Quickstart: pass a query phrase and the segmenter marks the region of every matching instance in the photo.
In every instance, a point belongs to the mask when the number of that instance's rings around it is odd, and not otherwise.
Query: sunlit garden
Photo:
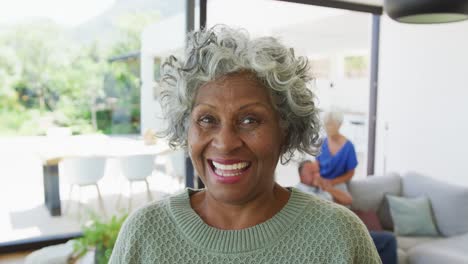
[[[109,134],[132,134],[140,132],[140,93],[139,62],[140,36],[142,29],[147,25],[158,20],[159,14],[155,11],[128,13],[115,17],[109,21],[112,29],[99,30],[95,28],[91,31],[81,27],[70,28],[62,26],[50,20],[26,21],[6,27],[0,27],[0,97],[0,135],[44,135],[53,128],[67,128],[73,134],[82,134],[94,132]]]

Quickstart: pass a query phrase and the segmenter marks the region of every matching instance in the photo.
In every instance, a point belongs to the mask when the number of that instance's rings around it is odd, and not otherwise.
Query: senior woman
[[[324,125],[327,136],[324,141],[321,147],[321,152],[317,159],[320,165],[320,173],[323,179],[329,184],[345,191],[347,191],[347,187],[346,183],[354,176],[355,170],[358,164],[356,153],[354,146],[350,140],[340,133],[340,129],[343,121],[343,114],[339,111],[330,111],[325,113],[324,118]]]
[[[178,60],[172,57],[163,66],[161,101],[169,125],[166,133],[172,145],[186,147],[197,173],[207,188],[200,190],[189,189],[179,194],[141,208],[130,216],[122,228],[111,257],[111,263],[366,263],[380,263],[379,257],[363,224],[349,210],[306,194],[294,188],[283,188],[274,181],[275,168],[279,160],[288,161],[294,151],[316,154],[318,145],[319,122],[312,92],[306,87],[309,77],[307,62],[304,58],[295,56],[292,50],[284,46],[274,38],[267,37],[250,39],[246,32],[223,26],[216,27],[190,34],[186,60]]]

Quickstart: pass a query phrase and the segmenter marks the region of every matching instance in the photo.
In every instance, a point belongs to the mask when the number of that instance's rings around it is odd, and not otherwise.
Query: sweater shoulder
[[[312,194],[303,191],[293,186],[294,191],[297,193],[298,199],[301,199],[307,202],[308,206],[307,207],[306,213],[317,210],[324,210],[325,213],[330,214],[335,214],[342,217],[350,217],[354,219],[359,219],[354,213],[344,206],[338,204],[334,202],[324,199]]]
[[[140,236],[144,237],[142,236],[151,232],[157,232],[157,230],[165,229],[167,224],[172,223],[169,211],[169,206],[170,196],[162,199],[148,204],[137,209],[132,213],[128,217],[121,229],[120,234],[126,239],[131,239],[133,236],[133,239],[138,240]]]
[[[366,227],[358,217],[349,209],[344,206],[338,204],[328,200],[326,200],[315,195],[308,194],[298,190],[298,192],[301,192],[303,197],[302,199],[307,199],[308,204],[304,213],[304,220],[317,221],[328,224],[326,226],[337,226],[341,227],[345,231],[350,231],[352,232],[356,230],[349,230],[349,227],[355,227],[360,233],[362,230],[367,231]]]
[[[317,233],[325,234],[332,239],[339,238],[342,242],[346,242],[346,244],[353,243],[362,239],[368,239],[369,235],[368,230],[359,218],[349,209],[343,206],[316,196],[305,193],[302,193],[302,199],[307,199],[307,205],[298,224],[301,226],[308,229],[308,233],[313,236]],[[319,227],[321,228],[309,228],[312,227]]]
[[[381,263],[378,255],[369,233],[367,229],[360,219],[350,210],[343,206],[305,193],[304,199],[308,199],[308,204],[302,215],[298,225],[293,232],[296,239],[302,239],[306,245],[308,241],[315,241],[314,245],[308,249],[313,250],[322,249],[326,252],[333,252],[332,258],[337,261],[344,260],[348,263]]]
[[[145,262],[145,255],[140,253],[148,246],[154,249],[161,246],[161,242],[174,227],[173,220],[172,222],[168,210],[169,197],[163,199],[146,205],[136,210],[128,216],[121,228],[111,256],[110,263],[140,263]]]
[[[129,216],[129,221],[135,222],[144,220],[143,221],[147,218],[156,215],[158,215],[167,213],[169,198],[164,198],[164,199],[152,202],[137,209]],[[157,219],[152,219],[155,220]]]

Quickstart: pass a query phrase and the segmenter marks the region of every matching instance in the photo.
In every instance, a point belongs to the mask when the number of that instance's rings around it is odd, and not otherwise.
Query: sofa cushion
[[[390,206],[389,205],[388,200],[386,197],[387,193],[385,193],[382,201],[377,211],[378,216],[382,225],[384,229],[393,231],[394,229],[394,225],[390,210]]]
[[[408,264],[408,258],[407,253],[403,250],[399,248],[397,250],[398,262],[396,263],[401,264]]]
[[[369,231],[383,231],[383,229],[379,219],[376,212],[374,211],[352,210],[361,220],[366,226]]]
[[[401,250],[407,251],[414,247],[425,243],[432,242],[442,239],[446,239],[445,238],[438,236],[440,237],[428,236],[421,236],[417,237],[413,236],[396,236],[398,248],[403,249]]]
[[[448,238],[440,239],[436,241],[432,242],[425,243],[418,246],[411,248],[407,253],[410,263],[433,264],[447,263],[454,264],[464,264],[468,263],[468,233],[463,235],[455,236]]]
[[[392,217],[395,227],[395,233],[398,235],[423,236],[437,236],[438,232],[436,228],[432,214],[430,202],[426,196],[413,198],[409,198],[386,195],[389,202]]]
[[[423,175],[412,172],[413,173],[408,173],[402,178],[403,194],[406,197],[417,197],[423,195],[427,196],[430,200],[438,229],[443,236],[451,236],[459,234],[463,234],[468,232],[468,187],[455,186]]]
[[[401,180],[399,174],[394,173],[383,176],[370,176],[364,179],[353,180],[349,182],[348,187],[350,193],[353,199],[351,207],[354,209],[368,211],[368,210],[377,211],[381,204],[385,193],[396,195],[401,195]]]

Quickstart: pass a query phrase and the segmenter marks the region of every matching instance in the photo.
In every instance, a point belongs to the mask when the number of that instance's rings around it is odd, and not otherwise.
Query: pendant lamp
[[[399,22],[405,23],[420,24],[445,23],[460,21],[468,19],[468,0],[384,0],[384,10],[391,18]]]

